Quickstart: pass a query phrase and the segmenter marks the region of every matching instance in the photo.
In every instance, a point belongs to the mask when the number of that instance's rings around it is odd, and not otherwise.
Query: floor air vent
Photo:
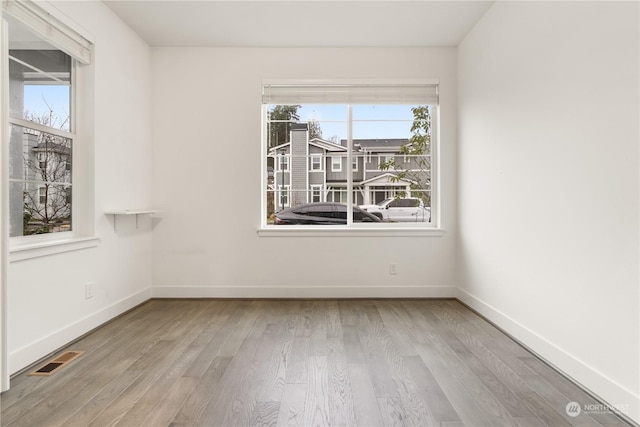
[[[49,376],[53,374],[59,370],[64,366],[75,359],[80,356],[85,352],[81,351],[68,351],[63,353],[54,359],[50,361],[35,371],[32,372],[28,375],[35,376]]]

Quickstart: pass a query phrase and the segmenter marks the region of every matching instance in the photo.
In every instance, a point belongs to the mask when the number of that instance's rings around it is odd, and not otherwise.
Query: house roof
[[[313,139],[309,141],[309,143],[316,146],[320,148],[326,149],[328,151],[338,151],[343,152],[347,150],[346,147],[344,147],[335,143],[318,138],[313,138]]]
[[[415,181],[409,179],[403,178],[398,178],[396,174],[390,172],[386,172],[386,173],[370,178],[361,182],[361,184],[367,184],[375,182],[382,183],[392,183],[392,182],[396,183],[400,182],[411,183],[415,183]]]
[[[332,152],[345,152],[346,148],[329,141],[324,140],[319,138],[315,138],[311,140],[310,139],[309,144],[310,144],[325,150]],[[276,150],[284,148],[291,144],[288,142],[271,148],[269,149],[269,153],[271,154]]]
[[[359,147],[364,151],[379,151],[390,150],[397,151],[399,147],[409,142],[409,140],[405,138],[394,138],[390,139],[353,139],[354,146]],[[341,145],[343,142],[346,146],[346,140],[341,140]]]
[[[353,139],[355,149],[371,152],[397,152],[402,145],[406,144],[410,141],[405,138],[393,138],[389,139]],[[319,138],[314,138],[309,141],[310,144],[331,152],[343,152],[347,151],[347,140],[341,140],[339,144]],[[292,123],[292,130],[307,130],[307,124],[305,123]],[[276,150],[284,148],[290,144],[288,142],[268,149],[270,153]]]
[[[38,144],[31,149],[35,152],[54,152],[60,154],[70,154],[70,147],[64,145],[51,142],[44,142]]]

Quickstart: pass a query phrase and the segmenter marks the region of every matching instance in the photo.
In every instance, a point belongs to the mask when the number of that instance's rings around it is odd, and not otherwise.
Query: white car
[[[361,205],[360,208],[389,222],[430,222],[430,207],[425,207],[422,199],[409,197],[407,198],[388,198],[377,204],[373,205]]]

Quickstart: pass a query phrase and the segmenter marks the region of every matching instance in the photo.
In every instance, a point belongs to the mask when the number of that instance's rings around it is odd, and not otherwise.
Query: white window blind
[[[21,1],[15,0],[3,0],[3,12],[28,26],[33,31],[57,48],[63,51],[83,64],[90,64],[91,60],[93,44],[89,37],[81,34],[61,17],[54,16],[52,8],[43,2],[36,2],[28,0]]]
[[[392,82],[352,83],[348,82],[332,83],[263,83],[262,98],[263,104],[279,105],[312,104],[404,104],[408,105],[415,104],[438,103],[438,84],[433,82],[399,81]]]

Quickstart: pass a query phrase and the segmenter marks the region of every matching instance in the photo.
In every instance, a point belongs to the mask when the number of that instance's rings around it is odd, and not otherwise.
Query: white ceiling
[[[156,47],[202,47],[382,47],[449,46],[457,46],[474,25],[491,6],[494,1],[429,1],[425,0],[411,1],[396,0],[376,1],[299,0],[295,1],[223,1],[205,0],[195,1],[179,0],[113,0],[104,2],[150,45]]]

